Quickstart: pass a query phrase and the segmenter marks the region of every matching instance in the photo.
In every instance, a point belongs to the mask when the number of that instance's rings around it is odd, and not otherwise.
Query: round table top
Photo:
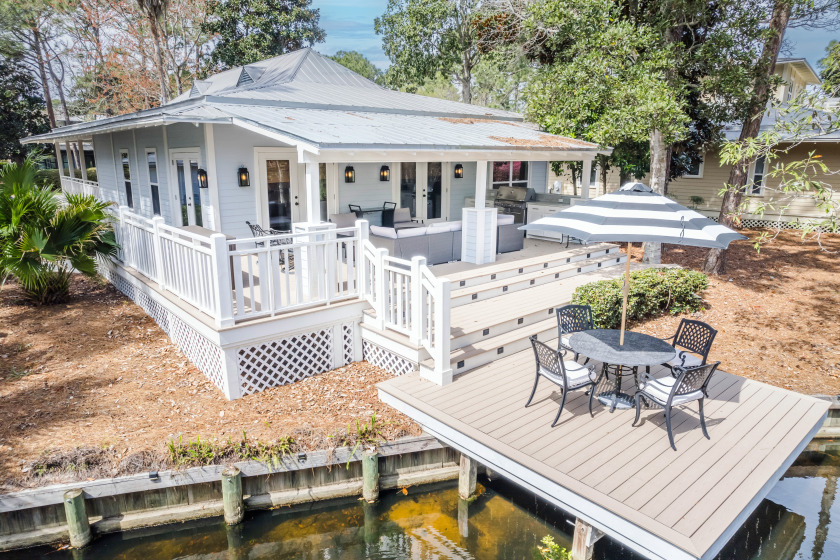
[[[577,353],[586,357],[608,364],[630,366],[650,366],[665,363],[673,359],[676,355],[675,349],[668,343],[658,338],[646,334],[629,331],[625,331],[624,345],[619,345],[620,331],[611,329],[596,329],[574,333],[570,336],[568,345]]]

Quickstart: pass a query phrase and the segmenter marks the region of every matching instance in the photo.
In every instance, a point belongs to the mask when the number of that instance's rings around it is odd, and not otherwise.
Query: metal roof
[[[794,112],[787,113],[784,106],[780,109],[774,108],[770,109],[765,113],[760,126],[759,133],[769,132],[774,130],[780,117],[792,123],[807,122],[815,123],[813,128],[807,124],[802,128],[797,128],[794,123],[787,131],[783,127],[779,129],[780,142],[804,140],[811,142],[840,142],[840,131],[836,130],[826,134],[818,134],[819,130],[818,126],[825,125],[836,120],[836,113],[827,111],[817,108],[809,108]],[[727,141],[736,141],[740,138],[741,123],[731,123],[724,127],[723,132]],[[806,117],[811,121],[806,121]]]
[[[310,49],[298,51],[249,65],[231,69],[195,83],[192,89],[162,107],[106,119],[59,128],[49,133],[25,139],[29,143],[88,137],[94,134],[146,126],[157,126],[180,122],[238,124],[263,133],[270,131],[307,144],[316,150],[322,148],[451,150],[455,149],[520,151],[527,150],[562,152],[601,151],[595,144],[540,132],[516,113],[385,89]]]

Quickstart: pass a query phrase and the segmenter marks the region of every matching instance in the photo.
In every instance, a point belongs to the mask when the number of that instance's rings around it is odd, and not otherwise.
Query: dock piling
[[[369,503],[373,503],[377,501],[379,496],[379,483],[378,460],[377,452],[365,451],[362,458],[363,480],[363,499]]]
[[[469,500],[475,495],[477,472],[477,462],[471,458],[462,453],[460,459],[459,482],[459,495],[462,500]]]
[[[244,516],[244,505],[242,487],[242,476],[238,467],[232,466],[222,471],[221,475],[225,522],[229,525],[235,525],[241,522]]]
[[[92,535],[86,510],[83,492],[81,489],[74,489],[65,492],[63,498],[65,511],[70,537],[70,544],[75,548],[80,548],[86,546],[92,539]]]
[[[575,524],[571,557],[572,560],[592,560],[593,557],[594,545],[604,534],[604,533],[577,517]]]

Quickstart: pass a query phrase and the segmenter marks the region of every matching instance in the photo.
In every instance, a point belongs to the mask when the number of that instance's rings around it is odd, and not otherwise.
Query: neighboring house
[[[681,203],[695,208],[702,213],[711,217],[718,217],[722,200],[719,193],[729,179],[731,166],[721,166],[718,152],[707,152],[702,163],[691,173],[669,183],[668,193]],[[779,59],[775,71],[784,80],[773,95],[777,101],[788,101],[809,86],[819,85],[820,79],[805,59]],[[823,162],[831,169],[840,169],[840,133],[833,133],[811,139],[792,148],[790,152],[781,154],[777,162],[783,163],[802,160],[812,151],[821,156]],[[779,179],[765,179],[764,175],[770,169],[762,157],[749,166],[747,195],[752,202],[751,207],[755,208],[755,202],[768,202],[781,199],[781,194],[771,189],[779,184]],[[797,220],[822,217],[822,213],[814,205],[813,200],[803,196],[793,202],[781,220],[795,228]],[[747,226],[769,226],[778,220],[779,214],[768,209],[764,216],[746,213],[742,217],[742,223]],[[771,110],[762,118],[761,131],[773,130],[778,112]],[[730,141],[738,140],[741,129],[740,125],[731,125],[724,129],[725,138]],[[840,178],[834,175],[819,178],[840,189]],[[779,148],[786,147],[783,142]]]
[[[441,380],[450,375],[449,287],[449,283],[405,251],[418,245],[401,239],[426,235],[426,247],[452,247],[452,259],[473,263],[494,262],[500,237],[496,208],[485,207],[493,189],[506,185],[527,186],[543,194],[548,184],[547,161],[580,160],[587,168],[598,153],[610,153],[590,143],[542,133],[519,114],[385,89],[308,48],[227,71],[195,83],[190,90],[162,107],[65,127],[25,140],[30,143],[93,143],[99,183],[62,178],[65,191],[90,193],[118,204],[120,255],[104,273],[121,290],[143,307],[209,378],[231,399],[365,358],[401,371],[431,358],[427,373]],[[419,226],[399,234],[404,260],[370,244],[367,226],[350,213],[350,204],[364,208],[372,227],[383,219],[385,202],[407,209]],[[255,238],[249,224],[286,232]],[[372,327],[361,329],[364,311],[371,310]],[[406,344],[394,346],[401,335]]]

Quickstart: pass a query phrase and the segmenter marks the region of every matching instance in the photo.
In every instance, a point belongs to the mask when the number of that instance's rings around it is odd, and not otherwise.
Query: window
[[[689,178],[702,178],[703,174],[703,161],[696,161],[688,168],[683,176]]]
[[[515,186],[528,187],[528,161],[505,161],[503,162],[493,162],[492,175],[492,188],[497,189],[502,186]]]
[[[131,179],[130,164],[128,152],[127,150],[120,150],[121,161],[123,173],[127,206],[133,209],[133,201]]]
[[[766,159],[763,155],[757,158],[753,165],[752,182],[747,185],[747,194],[752,195],[761,195],[763,192],[763,181],[765,173]]]
[[[161,215],[158,172],[155,149],[146,149],[146,157],[148,168],[148,174],[154,215]]]

